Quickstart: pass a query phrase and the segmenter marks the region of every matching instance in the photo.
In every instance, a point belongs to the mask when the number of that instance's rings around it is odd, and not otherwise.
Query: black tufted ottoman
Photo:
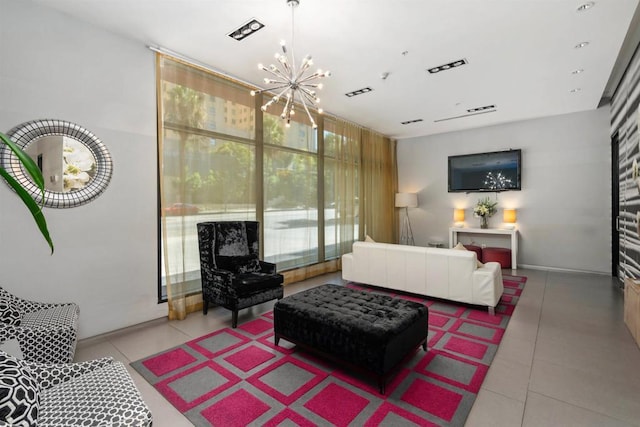
[[[428,331],[428,311],[426,306],[415,302],[364,291],[355,290],[339,285],[327,284],[286,297],[274,305],[274,326],[276,346],[281,337],[304,348],[308,348],[326,357],[343,362],[378,376],[380,391],[384,395],[386,379],[396,366],[421,344],[426,352],[426,342]]]

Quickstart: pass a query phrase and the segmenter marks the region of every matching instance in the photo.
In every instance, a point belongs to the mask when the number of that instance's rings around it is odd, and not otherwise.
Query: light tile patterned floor
[[[527,276],[528,280],[496,355],[467,421],[466,426],[640,426],[640,351],[623,323],[623,294],[613,286],[612,278],[600,275],[519,269],[516,274]],[[190,314],[184,322],[160,319],[110,334],[81,341],[76,352],[76,360],[86,360],[109,355],[126,363],[139,359],[229,325],[231,315],[226,309],[213,308],[206,317],[199,313]],[[129,366],[130,372],[154,415],[154,427],[192,426],[189,422]],[[285,287],[285,295],[325,283],[343,283],[338,272]],[[239,324],[272,308],[273,302],[240,311]]]

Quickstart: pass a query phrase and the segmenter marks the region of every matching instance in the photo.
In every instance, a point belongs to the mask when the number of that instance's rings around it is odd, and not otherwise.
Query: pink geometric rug
[[[493,317],[485,309],[388,292],[354,284],[349,287],[387,294],[423,303],[429,307],[428,351],[418,350],[388,383],[385,396],[378,392],[377,379],[352,372],[341,366],[300,350],[286,340],[281,340],[279,346],[274,346],[272,312],[267,313],[234,329],[225,328],[130,364],[196,426],[313,426],[317,425],[354,426],[403,426],[408,425],[431,426],[463,426],[497,349],[526,281],[523,276],[504,276],[505,291]]]

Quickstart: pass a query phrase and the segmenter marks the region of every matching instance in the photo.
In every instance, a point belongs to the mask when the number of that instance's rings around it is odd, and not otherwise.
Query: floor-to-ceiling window
[[[278,115],[260,111],[261,97],[251,97],[247,86],[163,55],[158,55],[158,113],[161,234],[161,269],[160,297],[188,299],[180,303],[190,312],[189,305],[199,304],[197,298],[188,298],[200,292],[199,256],[196,223],[204,221],[227,220],[261,220],[263,259],[277,264],[279,271],[289,270],[333,260],[350,251],[352,242],[361,234],[360,205],[362,136],[373,132],[334,118],[315,117],[322,131],[314,129],[305,114],[297,114],[288,127]],[[375,189],[392,194],[394,189]],[[395,173],[394,168],[380,173]]]

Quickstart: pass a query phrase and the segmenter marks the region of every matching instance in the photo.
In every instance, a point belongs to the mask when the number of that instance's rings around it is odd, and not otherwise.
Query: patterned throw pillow
[[[0,299],[0,322],[16,326],[19,326],[21,322],[21,312],[14,308],[11,304],[9,300],[4,299]]]
[[[451,249],[455,249],[454,250],[468,251],[468,250],[462,243],[458,242],[456,246]],[[476,261],[476,266],[477,268],[481,268],[485,265],[481,262],[477,260]]]
[[[40,395],[37,382],[29,370],[25,367],[16,359],[3,352],[0,351],[0,420],[12,426],[31,426],[36,425],[38,416]]]

